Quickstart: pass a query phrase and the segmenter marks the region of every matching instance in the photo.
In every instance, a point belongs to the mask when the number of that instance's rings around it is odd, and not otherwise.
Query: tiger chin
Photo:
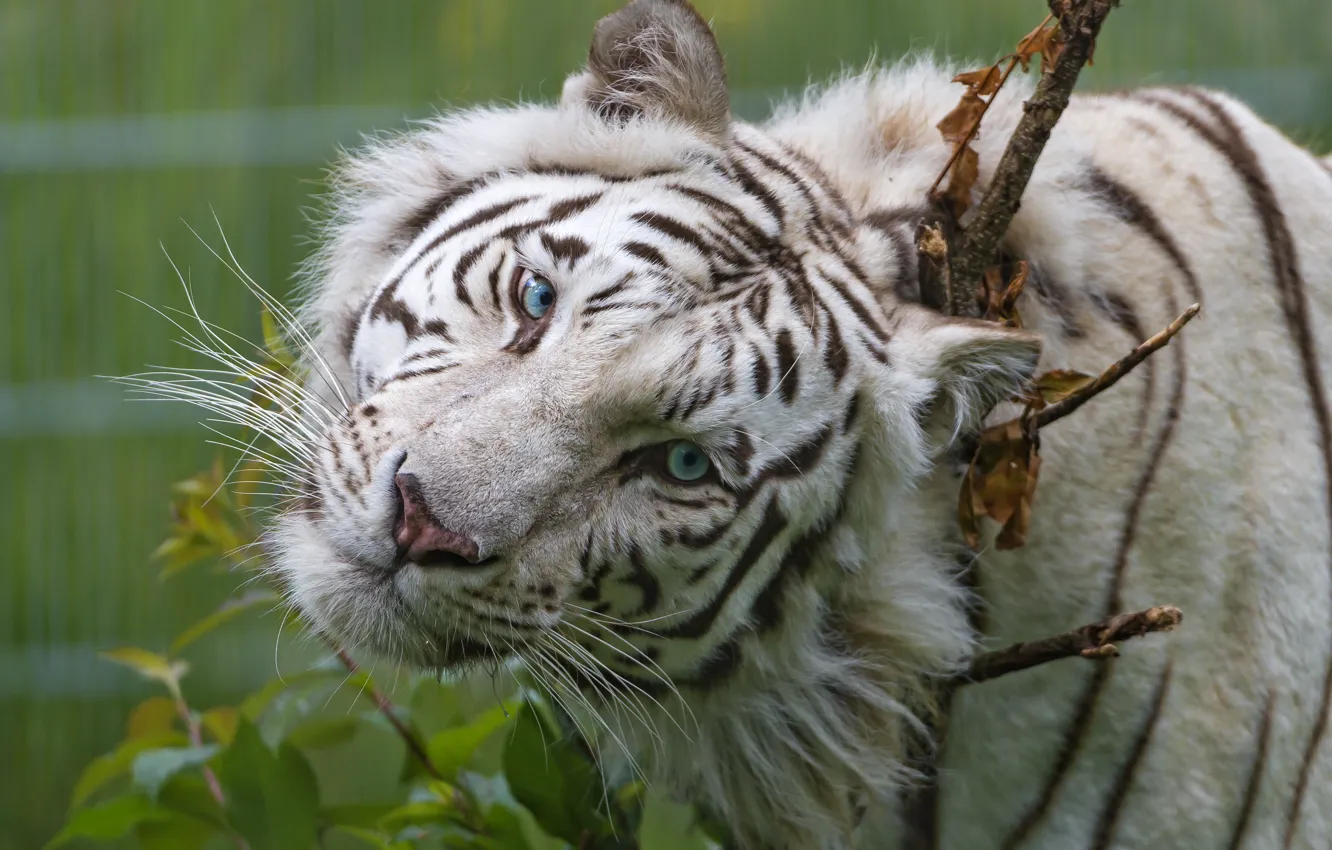
[[[307,266],[310,408],[299,453],[301,503],[270,529],[273,569],[312,626],[351,649],[435,670],[518,656],[595,739],[606,759],[632,763],[729,824],[742,847],[894,847],[900,794],[918,778],[908,754],[927,751],[933,685],[954,673],[978,645],[1045,636],[1120,610],[1168,601],[1187,608],[1191,625],[1166,642],[1145,641],[1112,667],[1065,662],[961,692],[953,707],[936,813],[941,847],[1275,846],[1312,840],[1327,825],[1331,758],[1319,759],[1327,648],[1326,417],[1320,419],[1322,351],[1311,329],[1327,324],[1332,175],[1229,98],[1188,89],[1075,99],[1042,158],[1004,248],[1032,265],[1024,331],[939,316],[919,304],[914,236],[929,186],[949,156],[934,127],[959,96],[949,71],[924,60],[848,76],[785,105],[758,127],[731,118],[722,55],[705,21],[684,0],[637,0],[597,23],[586,68],[568,79],[560,103],[457,111],[349,157],[336,173],[322,249]],[[1197,299],[1213,316],[1045,438],[1046,473],[1028,547],[1016,553],[967,554],[954,528],[960,442],[1041,366],[1097,371]],[[1027,94],[1017,85],[999,95],[979,143],[983,187]],[[1253,519],[1280,506],[1286,532]],[[1280,454],[1261,441],[1282,433]]]

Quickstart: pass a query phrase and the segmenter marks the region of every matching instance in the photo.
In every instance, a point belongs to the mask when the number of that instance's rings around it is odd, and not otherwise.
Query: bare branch
[[[445,778],[434,765],[424,747],[414,733],[403,722],[398,716],[391,701],[371,682],[367,688],[370,697],[384,717],[403,740],[408,750],[432,779],[441,780]],[[344,649],[335,648],[336,655],[353,675],[360,670],[359,664]]]
[[[946,269],[922,281],[922,286],[939,290],[944,283],[948,283],[948,314],[978,317],[977,295],[985,269],[993,263],[997,250],[1019,206],[1020,200],[1053,128],[1067,106],[1080,71],[1093,52],[1095,40],[1106,17],[1119,0],[1050,0],[1051,10],[1059,16],[1060,38],[1059,51],[1048,71],[1042,74],[1033,96],[1024,104],[1024,113],[1001,158],[971,223],[949,241]],[[933,300],[940,300],[941,292],[931,292]]]
[[[1115,642],[1142,636],[1154,632],[1171,631],[1181,623],[1183,615],[1179,608],[1167,605],[1130,613],[1119,614],[1106,619],[1050,638],[1015,644],[1003,649],[981,654],[974,658],[967,672],[956,680],[957,684],[975,684],[1052,661],[1075,656],[1096,660],[1117,657],[1118,651]]]
[[[1153,353],[1166,345],[1200,310],[1200,304],[1195,303],[1189,307],[1163,330],[1144,342],[1123,358],[1110,365],[1096,378],[1067,397],[1030,415],[1030,422],[1038,430],[1068,415],[1092,398],[1112,386]]]

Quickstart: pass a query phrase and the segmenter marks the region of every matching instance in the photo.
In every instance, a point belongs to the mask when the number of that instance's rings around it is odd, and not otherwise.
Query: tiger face
[[[1007,393],[1034,368],[1039,346],[1032,336],[985,323],[945,320],[893,295],[915,260],[879,221],[863,221],[819,168],[800,153],[730,119],[721,58],[708,28],[686,3],[639,0],[599,24],[586,71],[571,79],[560,106],[466,113],[379,148],[349,166],[331,241],[316,275],[314,306],[326,368],[312,368],[312,387],[344,412],[319,426],[302,479],[306,499],[274,529],[275,567],[311,624],[340,643],[424,668],[448,668],[518,654],[573,688],[710,688],[744,672],[749,642],[817,639],[842,577],[866,568],[911,571],[913,563],[870,563],[910,510],[911,490],[955,426]]]

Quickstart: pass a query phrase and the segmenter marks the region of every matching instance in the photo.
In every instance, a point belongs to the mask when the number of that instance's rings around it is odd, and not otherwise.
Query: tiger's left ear
[[[945,317],[915,305],[898,307],[901,321],[888,346],[891,368],[898,368],[927,383],[929,431],[947,427],[953,434],[946,436],[946,443],[964,430],[978,425],[981,418],[996,404],[1017,393],[1035,372],[1041,351],[1041,340],[1038,335],[982,320]]]
[[[729,96],[723,59],[710,27],[687,0],[633,0],[618,11],[601,19],[595,27],[586,70],[567,79],[561,99],[565,105],[584,104],[609,120],[622,121],[641,115],[679,120],[717,143],[725,142],[730,126]]]

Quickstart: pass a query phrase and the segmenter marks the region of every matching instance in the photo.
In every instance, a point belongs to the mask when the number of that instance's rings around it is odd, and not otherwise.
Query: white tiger
[[[1332,308],[1332,170],[1228,98],[1189,88],[1077,97],[1052,136],[1004,246],[1034,268],[1022,310],[1032,333],[941,317],[916,304],[915,230],[928,188],[950,154],[934,126],[959,97],[950,71],[923,60],[849,76],[784,106],[761,127],[731,120],[722,58],[707,25],[684,0],[636,0],[597,26],[586,70],[568,80],[561,103],[458,111],[350,157],[336,177],[325,247],[308,267],[311,388],[328,414],[258,422],[288,443],[304,500],[272,528],[273,568],[313,626],[349,646],[428,668],[452,668],[499,655],[520,655],[600,743],[726,821],[743,847],[937,846],[946,848],[1309,847],[1326,845],[1332,818],[1332,767],[1325,736],[1332,671],[1332,581],[1325,325]],[[1205,315],[1117,388],[1045,433],[1043,478],[1028,546],[969,563],[953,521],[960,470],[954,437],[1040,367],[1097,371],[1197,300]],[[1069,660],[962,690],[953,706],[935,809],[895,818],[937,680],[951,675],[976,647],[1029,639],[1158,602],[1183,606],[1186,626],[1102,665]],[[1029,93],[1014,85],[1000,94],[979,142],[983,186]]]

